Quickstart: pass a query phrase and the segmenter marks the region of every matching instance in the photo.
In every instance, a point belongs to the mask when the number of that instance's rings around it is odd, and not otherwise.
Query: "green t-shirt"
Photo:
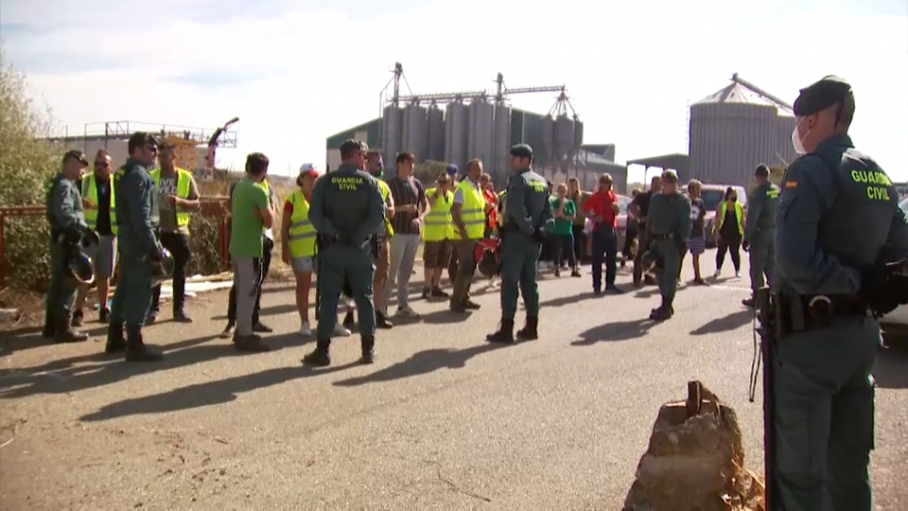
[[[230,254],[234,257],[242,257],[261,258],[263,254],[263,223],[257,211],[269,208],[269,199],[268,192],[259,184],[247,179],[244,179],[236,184],[231,198],[232,206],[232,222],[230,244]]]
[[[553,230],[552,232],[556,234],[568,235],[572,233],[573,220],[566,218],[557,218],[556,216]],[[565,199],[564,212],[565,217],[570,217],[576,214],[576,205],[571,199]],[[556,197],[552,202],[553,211],[557,210],[560,206],[561,200]]]

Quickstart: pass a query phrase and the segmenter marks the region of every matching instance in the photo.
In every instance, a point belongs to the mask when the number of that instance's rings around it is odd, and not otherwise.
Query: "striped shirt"
[[[414,177],[403,179],[396,176],[387,180],[395,206],[395,213],[392,218],[391,222],[395,235],[400,234],[410,234],[417,235],[421,234],[421,225],[413,225],[413,219],[418,218],[418,213],[399,211],[399,207],[403,205],[417,205],[421,204],[427,208],[427,200],[424,187],[420,181]]]

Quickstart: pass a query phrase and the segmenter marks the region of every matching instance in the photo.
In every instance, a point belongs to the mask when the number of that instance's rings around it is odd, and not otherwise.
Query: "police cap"
[[[510,155],[515,157],[522,158],[533,158],[533,150],[531,146],[524,143],[514,145],[510,149]]]
[[[64,155],[62,160],[64,164],[68,162],[71,158],[77,161],[84,167],[90,165],[85,155],[81,151],[75,150],[68,150]]]
[[[756,168],[754,173],[755,177],[765,178],[770,176],[770,169],[764,164],[759,164]]]
[[[800,93],[793,106],[794,113],[797,117],[801,117],[811,115],[821,111],[843,101],[852,91],[851,86],[841,78],[831,75],[823,78],[807,87],[800,90]]]

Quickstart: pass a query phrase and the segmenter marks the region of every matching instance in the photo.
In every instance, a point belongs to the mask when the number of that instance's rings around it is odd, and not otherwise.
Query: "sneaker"
[[[430,296],[434,298],[448,298],[450,295],[439,287],[433,287],[430,292]]]
[[[376,327],[382,329],[389,329],[393,328],[393,324],[390,322],[385,314],[377,311],[376,314]]]
[[[415,311],[409,306],[398,307],[395,315],[405,317],[419,317],[419,314]]]
[[[223,339],[231,337],[233,335],[234,327],[235,329],[235,324],[231,322],[226,327],[223,331],[219,336],[219,337]]]
[[[582,277],[581,276],[581,273],[579,269],[576,268],[571,271],[571,277],[578,278]]]
[[[346,328],[340,323],[336,323],[334,329],[333,336],[338,337],[347,337],[352,335],[351,331]]]
[[[193,319],[187,314],[183,310],[175,311],[173,315],[174,321],[184,323],[192,323]]]
[[[716,279],[720,277],[722,271],[718,270],[713,274],[713,278],[715,278]]]
[[[560,277],[561,275],[561,270],[560,268],[556,268],[554,272],[554,276],[556,277]]]
[[[740,273],[739,271],[735,271],[735,278],[739,278],[740,277]]]
[[[311,329],[308,321],[303,323],[302,324],[299,330],[299,334],[304,337],[312,337],[313,333]]]
[[[272,328],[259,321],[260,322],[255,323],[252,328],[253,332],[262,333],[269,333],[274,332]]]

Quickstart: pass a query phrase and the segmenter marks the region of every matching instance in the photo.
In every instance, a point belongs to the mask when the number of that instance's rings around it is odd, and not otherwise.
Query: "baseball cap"
[[[317,177],[320,173],[320,172],[314,163],[305,163],[300,166],[299,173],[301,176],[310,174]]]

